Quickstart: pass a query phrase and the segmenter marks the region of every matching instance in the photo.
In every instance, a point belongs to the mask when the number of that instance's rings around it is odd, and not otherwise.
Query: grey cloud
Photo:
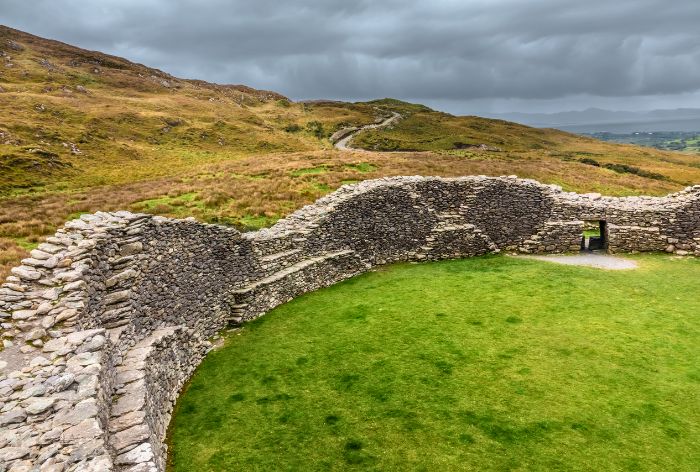
[[[697,94],[700,88],[700,35],[696,34],[700,18],[700,3],[696,0],[586,0],[431,0],[346,1],[332,0],[271,1],[213,0],[106,0],[91,3],[67,0],[0,0],[0,23],[91,49],[103,50],[186,77],[272,89],[296,98],[369,98],[387,96],[438,103],[495,100],[544,101],[559,100],[565,105],[568,96],[627,98]]]

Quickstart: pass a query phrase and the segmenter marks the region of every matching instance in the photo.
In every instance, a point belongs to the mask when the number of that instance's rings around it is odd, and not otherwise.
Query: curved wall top
[[[269,229],[243,234],[225,227],[124,212],[88,214],[70,222],[30,254],[0,288],[0,310],[5,348],[0,354],[0,470],[85,471],[163,471],[167,452],[163,443],[172,408],[181,387],[209,349],[208,338],[226,326],[254,318],[300,294],[326,286],[385,263],[466,257],[505,250],[532,253],[577,251],[585,220],[606,220],[610,251],[660,251],[700,255],[700,185],[663,198],[639,197],[616,198],[562,192],[558,187],[512,177],[491,178],[478,176],[449,179],[430,177],[402,177],[374,180],[346,186],[289,216]]]

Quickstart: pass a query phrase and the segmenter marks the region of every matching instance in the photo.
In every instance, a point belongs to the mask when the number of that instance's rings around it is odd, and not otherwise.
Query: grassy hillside
[[[72,188],[147,179],[168,174],[177,174],[197,163],[219,161],[256,153],[314,150],[330,146],[319,139],[347,124],[359,124],[373,119],[375,112],[370,105],[348,106],[344,104],[291,104],[284,96],[243,86],[222,86],[199,81],[177,79],[165,73],[115,57],[87,51],[0,27],[0,48],[4,65],[0,79],[2,90],[0,105],[0,167],[3,171],[0,192],[23,189],[47,191],[62,189],[61,183],[68,181]]]
[[[684,185],[697,183],[700,176],[700,157],[628,145],[609,143],[556,130],[533,128],[515,123],[472,116],[458,117],[446,113],[436,112],[425,107],[406,104],[392,100],[379,100],[372,103],[376,106],[399,112],[405,117],[392,127],[367,131],[354,140],[355,146],[370,150],[383,151],[428,151],[458,155],[488,155],[492,157],[499,152],[518,159],[537,158],[544,160],[551,159],[587,164],[592,167],[601,167],[619,173],[628,173],[640,175],[649,179],[664,180]]]
[[[605,143],[553,130],[540,130],[495,120],[453,116],[395,100],[354,103],[328,102],[294,103],[279,94],[237,85],[220,85],[194,80],[186,80],[119,58],[66,45],[0,26],[0,279],[33,246],[69,218],[98,210],[126,209],[176,217],[194,216],[203,221],[231,224],[247,230],[264,226],[344,184],[364,179],[396,175],[517,174],[578,191],[596,191],[614,195],[666,193],[700,181],[700,158],[669,152]],[[405,117],[391,129],[371,131],[356,137],[354,144],[372,150],[409,150],[413,152],[343,152],[334,150],[327,137],[342,127],[371,123],[395,109]]]

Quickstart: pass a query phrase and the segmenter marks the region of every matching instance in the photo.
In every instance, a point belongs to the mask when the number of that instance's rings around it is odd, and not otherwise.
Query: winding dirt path
[[[381,122],[362,126],[358,128],[348,132],[349,133],[334,143],[336,149],[349,151],[352,150],[363,150],[355,148],[350,145],[351,140],[358,134],[369,129],[376,129],[389,126],[401,118],[400,114],[396,112],[392,112],[392,115]]]

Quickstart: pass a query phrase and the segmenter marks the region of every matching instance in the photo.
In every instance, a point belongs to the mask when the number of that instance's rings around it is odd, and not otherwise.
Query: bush
[[[660,180],[667,180],[667,177],[661,174],[656,173],[644,170],[636,167],[623,164],[608,163],[603,166],[606,168],[612,170],[619,173],[628,173],[651,179]]]
[[[579,163],[580,162],[584,164],[591,165],[596,167],[600,167],[600,163],[597,161],[591,158],[586,157],[586,158],[579,159]]]
[[[295,124],[289,124],[283,128],[284,131],[290,133],[295,133],[300,131],[301,129],[301,127],[299,125]]]
[[[315,136],[319,139],[322,139],[324,136],[324,131],[322,123],[318,121],[312,121],[306,124],[306,130]]]

